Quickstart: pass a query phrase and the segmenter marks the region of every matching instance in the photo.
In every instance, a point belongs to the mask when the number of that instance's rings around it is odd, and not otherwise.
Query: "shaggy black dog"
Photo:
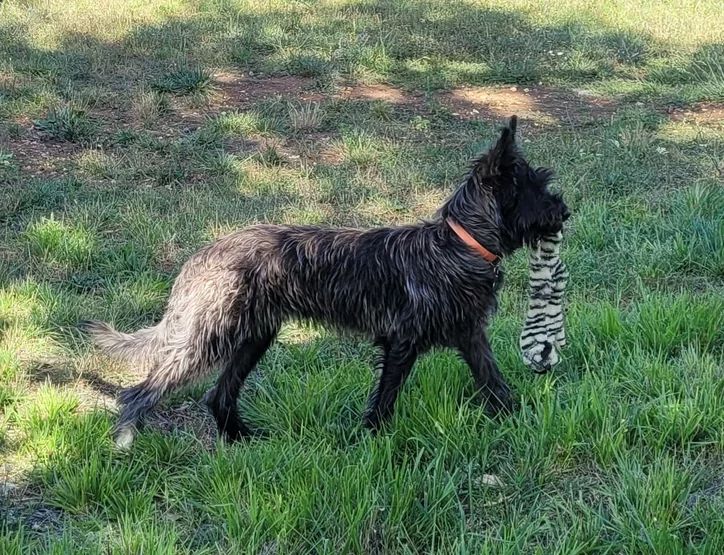
[[[469,174],[432,221],[408,226],[362,230],[293,226],[257,225],[231,234],[201,249],[185,263],[172,289],[165,315],[156,326],[125,335],[100,322],[85,322],[85,328],[104,351],[143,366],[149,374],[144,381],[120,394],[122,408],[115,433],[118,446],[131,445],[137,425],[165,394],[220,367],[223,373],[205,398],[222,435],[233,442],[251,433],[237,412],[237,398],[244,381],[276,337],[283,323],[292,319],[307,319],[368,336],[379,347],[381,372],[364,416],[364,425],[375,431],[393,414],[394,403],[417,358],[434,346],[456,348],[467,363],[491,415],[511,407],[510,391],[498,369],[486,335],[487,323],[496,306],[496,292],[501,280],[500,258],[561,228],[569,213],[560,195],[549,192],[550,170],[531,168],[515,146],[516,117],[512,118],[493,148],[473,162]]]

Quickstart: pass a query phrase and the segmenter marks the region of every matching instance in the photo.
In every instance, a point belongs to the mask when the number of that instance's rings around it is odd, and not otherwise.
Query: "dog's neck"
[[[500,260],[500,256],[491,252],[483,245],[482,245],[459,224],[449,217],[445,221],[451,229],[461,240],[475,251],[484,259],[491,264],[497,264]]]
[[[465,181],[443,206],[438,213],[442,220],[442,225],[449,227],[446,219],[451,219],[464,229],[475,241],[496,255],[501,256],[505,254],[502,248],[501,235],[499,227],[500,218],[496,199],[494,197],[492,191],[486,190],[478,185]]]

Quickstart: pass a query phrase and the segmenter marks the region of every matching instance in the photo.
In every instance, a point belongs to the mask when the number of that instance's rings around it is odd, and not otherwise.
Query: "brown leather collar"
[[[491,252],[479,243],[462,227],[451,219],[447,217],[446,222],[449,226],[460,239],[484,258],[484,259],[492,264],[499,262],[500,257]]]

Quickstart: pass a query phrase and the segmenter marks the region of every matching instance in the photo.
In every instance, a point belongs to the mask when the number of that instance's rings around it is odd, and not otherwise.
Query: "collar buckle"
[[[493,288],[495,289],[500,281],[500,272],[501,274],[500,267],[500,259],[498,259],[498,260],[492,263],[493,269]]]

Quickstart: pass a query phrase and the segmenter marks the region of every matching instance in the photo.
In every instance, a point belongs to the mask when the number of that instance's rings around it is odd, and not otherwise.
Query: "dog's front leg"
[[[503,412],[511,412],[513,405],[510,390],[499,370],[487,337],[484,330],[478,328],[459,348],[461,355],[470,368],[476,387],[486,402],[486,410],[491,417]]]
[[[396,399],[402,386],[409,375],[414,364],[419,354],[418,350],[410,342],[378,341],[376,343],[382,348],[382,352],[380,361],[381,371],[376,385],[369,397],[368,404],[363,420],[363,425],[374,432],[380,429],[383,424],[392,416]]]

